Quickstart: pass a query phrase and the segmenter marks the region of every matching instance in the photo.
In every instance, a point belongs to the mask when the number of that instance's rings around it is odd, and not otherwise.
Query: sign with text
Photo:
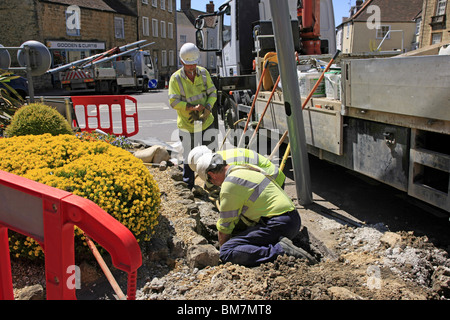
[[[103,42],[87,42],[65,41],[47,41],[47,47],[50,49],[58,49],[79,50],[105,50],[105,43]]]

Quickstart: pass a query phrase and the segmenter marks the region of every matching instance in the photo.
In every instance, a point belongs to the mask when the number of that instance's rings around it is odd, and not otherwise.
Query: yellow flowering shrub
[[[72,135],[51,136],[50,134],[4,138],[0,139],[0,170],[10,172],[47,185],[70,192],[74,194],[91,200],[115,218],[130,230],[139,242],[150,240],[153,230],[156,225],[159,212],[160,200],[159,187],[148,170],[143,163],[129,152],[102,141],[83,141]],[[42,252],[35,241],[29,238],[21,240],[11,238],[11,252],[17,256],[41,256]],[[79,243],[83,240],[81,231],[77,229],[75,233]]]

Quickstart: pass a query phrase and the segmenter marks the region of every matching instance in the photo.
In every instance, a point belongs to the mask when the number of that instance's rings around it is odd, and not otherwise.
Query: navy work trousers
[[[285,253],[280,244],[278,244],[280,237],[284,237],[292,239],[296,236],[300,229],[301,225],[301,221],[300,216],[296,209],[278,216],[267,218],[261,218],[259,223],[234,236],[224,243],[220,249],[220,259],[224,262],[231,262],[249,267],[253,267],[266,262],[272,262],[280,255]]]
[[[192,189],[194,185],[195,174],[189,166],[188,161],[188,156],[191,150],[197,146],[205,145],[214,152],[216,152],[218,147],[218,131],[211,126],[201,132],[191,133],[181,129],[179,131],[179,137],[181,141],[183,148],[183,181],[187,183],[189,189]]]

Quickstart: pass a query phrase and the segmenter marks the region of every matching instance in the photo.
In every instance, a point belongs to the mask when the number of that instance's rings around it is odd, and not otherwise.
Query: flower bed
[[[93,201],[103,209],[132,231],[139,242],[150,240],[159,215],[160,197],[159,188],[152,176],[142,162],[127,151],[102,141],[85,141],[71,135],[52,136],[48,134],[32,136],[32,135],[0,139],[0,169],[60,189],[70,192]],[[19,235],[14,234],[11,238],[11,252],[17,257],[42,257],[42,251],[33,239],[21,239]],[[83,239],[81,230],[76,229],[76,250],[86,251],[80,243]]]

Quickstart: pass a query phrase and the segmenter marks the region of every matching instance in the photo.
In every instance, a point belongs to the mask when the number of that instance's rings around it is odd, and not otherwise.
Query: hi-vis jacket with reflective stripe
[[[168,91],[170,106],[176,110],[178,115],[177,120],[177,124],[178,128],[186,130],[190,132],[194,132],[194,123],[189,122],[190,112],[186,110],[187,103],[194,105],[200,104],[204,106],[209,105],[212,109],[217,99],[217,91],[211,79],[209,72],[204,67],[197,66],[197,74],[193,84],[188,78],[184,71],[184,67],[180,69],[173,74],[170,79]],[[213,123],[214,119],[212,112],[202,125],[202,130],[206,129]]]
[[[247,226],[251,226],[259,222],[261,217],[271,217],[279,215],[295,209],[293,202],[285,192],[274,182],[263,174],[257,169],[253,170],[242,166],[231,166],[226,173],[226,177],[221,186],[220,197],[220,217],[217,222],[216,226],[219,231],[226,234],[232,234],[237,224],[243,223]]]
[[[237,148],[233,149],[228,149],[215,152],[221,155],[224,160],[230,165],[238,165],[246,163],[257,166],[262,169],[276,181],[278,185],[282,186],[286,178],[284,173],[275,165],[267,158],[263,156],[252,150],[244,148]]]

